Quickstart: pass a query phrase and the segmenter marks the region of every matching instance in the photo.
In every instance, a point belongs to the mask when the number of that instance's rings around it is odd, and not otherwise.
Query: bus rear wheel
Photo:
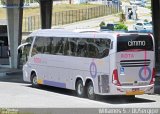
[[[31,74],[31,79],[32,87],[37,88],[39,87],[39,84],[37,82],[37,75],[34,73]]]
[[[94,92],[94,87],[92,82],[90,81],[87,85],[87,91],[86,89],[87,93],[87,97],[92,100],[96,99],[96,96]]]
[[[76,83],[76,93],[78,97],[84,97],[85,90],[83,84],[82,80],[78,80]]]

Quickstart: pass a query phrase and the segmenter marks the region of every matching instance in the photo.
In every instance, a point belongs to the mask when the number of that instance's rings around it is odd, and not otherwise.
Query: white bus
[[[154,92],[155,70],[154,53],[154,40],[152,34],[132,33],[119,33],[97,32],[77,32],[69,31],[61,29],[47,29],[43,30],[39,30],[31,33],[25,43],[18,47],[23,48],[22,53],[22,59],[24,64],[23,69],[23,77],[24,81],[31,82],[34,87],[36,87],[42,84],[57,87],[70,89],[75,91],[79,97],[84,97],[85,95],[90,99],[95,99],[95,94],[102,95],[125,95],[135,97],[135,95],[146,94],[150,94]]]

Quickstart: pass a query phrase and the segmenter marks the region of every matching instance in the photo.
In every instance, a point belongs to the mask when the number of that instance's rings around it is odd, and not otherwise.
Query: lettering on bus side
[[[144,41],[134,41],[130,40],[132,41],[128,41],[128,46],[145,46],[146,44],[146,42]]]
[[[134,54],[121,54],[121,58],[128,59],[133,59],[134,58]]]
[[[39,58],[34,58],[34,63],[41,63],[41,59]]]

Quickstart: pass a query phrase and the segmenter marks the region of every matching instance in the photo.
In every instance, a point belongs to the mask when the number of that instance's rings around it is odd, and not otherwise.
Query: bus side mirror
[[[18,55],[21,59],[22,55],[22,51],[23,47],[27,46],[25,47],[31,46],[31,43],[27,43],[29,42],[19,45],[17,49]]]
[[[18,50],[23,47],[26,46],[31,46],[31,43],[27,42],[27,43],[22,44],[18,46],[17,50]]]

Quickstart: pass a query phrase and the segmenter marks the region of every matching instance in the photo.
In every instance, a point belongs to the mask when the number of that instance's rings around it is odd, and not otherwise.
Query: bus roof
[[[74,31],[63,29],[40,29],[38,30],[37,30],[31,33],[29,36],[30,37],[38,36],[43,37],[69,37],[78,38],[76,37],[85,38],[106,38],[113,39],[117,37],[117,35],[123,35],[138,34],[143,34],[144,36],[144,34],[148,35],[145,33],[133,33],[117,32],[112,32],[96,31],[91,30],[93,31],[91,31],[87,30],[86,32],[82,31],[84,32],[79,31],[81,32],[78,32],[74,30]]]

